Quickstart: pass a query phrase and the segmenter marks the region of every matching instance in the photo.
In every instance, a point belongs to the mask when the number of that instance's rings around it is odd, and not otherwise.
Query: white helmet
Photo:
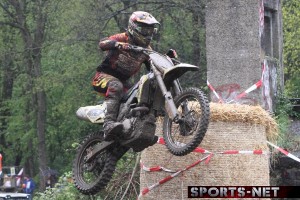
[[[130,36],[135,44],[139,46],[146,47],[149,45],[152,39],[154,33],[158,32],[157,31],[156,25],[159,25],[159,23],[150,13],[142,11],[137,11],[132,13],[131,17],[129,18],[128,29],[129,36]]]

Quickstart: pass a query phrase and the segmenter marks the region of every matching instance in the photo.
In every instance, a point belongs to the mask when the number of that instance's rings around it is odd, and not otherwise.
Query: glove
[[[129,43],[120,42],[116,42],[115,45],[116,48],[124,50],[128,50],[132,47],[131,46]]]
[[[170,57],[171,58],[178,58],[176,51],[172,49],[170,49],[167,53],[166,55]]]

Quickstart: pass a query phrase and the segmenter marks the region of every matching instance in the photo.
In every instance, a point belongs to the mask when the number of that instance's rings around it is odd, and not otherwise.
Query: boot
[[[121,134],[123,130],[123,124],[119,122],[116,122],[119,108],[119,103],[117,100],[109,99],[105,101],[107,105],[107,111],[105,116],[103,128],[104,134],[104,139],[105,141],[109,141],[113,140],[117,138],[119,134]]]

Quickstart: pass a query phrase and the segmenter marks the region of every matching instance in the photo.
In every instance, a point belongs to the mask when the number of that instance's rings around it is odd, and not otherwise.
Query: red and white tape
[[[274,144],[272,144],[272,143],[267,141],[267,143],[284,154],[289,157],[298,162],[300,162],[300,159],[294,155],[283,149],[279,147]]]
[[[152,172],[161,171],[170,172],[174,173],[176,171],[168,169],[161,166],[150,167],[146,167],[142,162],[141,160],[140,163],[141,169],[145,170],[143,171]]]
[[[165,146],[165,142],[163,138],[161,137],[159,137],[157,143],[160,144],[164,144]]]
[[[262,85],[262,80],[259,80],[258,82],[253,85],[243,92],[237,96],[235,97],[235,101],[236,100],[240,99],[244,97],[249,93],[261,87]]]
[[[20,186],[21,182],[21,178],[23,174],[24,168],[22,168],[19,172],[16,178],[17,179],[16,184],[18,186]]]
[[[268,152],[261,150],[228,150],[220,152],[218,152],[214,153],[199,147],[197,147],[193,152],[205,154],[252,154],[265,155],[269,154]],[[277,149],[284,154],[293,159],[299,162],[300,162],[300,159],[287,151],[279,147],[274,144],[270,143],[272,142],[267,141],[268,144]],[[160,136],[157,143],[166,145],[165,144],[165,142],[163,138],[161,137]],[[178,144],[185,145],[184,143],[180,143]]]
[[[192,164],[183,169],[176,172],[172,170],[170,170],[160,166],[152,167],[150,168],[145,166],[141,162],[141,168],[146,171],[151,172],[159,171],[162,170],[167,172],[171,172],[174,173],[166,177],[154,184],[142,190],[138,197],[138,199],[142,196],[146,195],[149,192],[155,188],[169,181],[180,174],[181,173],[190,169],[197,165],[201,162],[205,160],[205,163],[208,164],[208,163],[214,154],[206,150],[201,148],[196,148],[199,149],[194,151],[194,152],[203,153],[208,153],[210,154],[203,158],[198,160]],[[238,151],[240,150],[227,150],[225,151],[215,153],[218,154],[248,154],[263,155],[267,155],[268,153],[261,150],[255,150],[251,151],[245,150]],[[291,158],[296,161],[300,162],[300,159],[287,151],[275,145],[268,141],[267,142],[267,143],[287,156]],[[164,139],[160,137],[157,143],[161,144],[165,144],[165,143]]]
[[[228,151],[224,151],[215,153],[216,154],[262,154],[267,155],[268,153],[261,150],[251,150],[253,151],[245,150],[226,150]],[[150,172],[160,171],[171,172],[175,172],[175,170],[171,170],[161,166],[147,167],[141,162],[140,165],[142,170]],[[205,154],[209,154],[211,155],[210,158],[213,154],[213,153],[209,151],[199,147],[197,147],[193,152]],[[161,137],[160,136],[157,143],[161,144],[165,144],[165,142],[163,138]],[[182,143],[181,143],[179,144],[186,145]]]
[[[162,179],[156,183],[150,186],[143,189],[142,190],[138,197],[138,199],[143,196],[145,195],[152,190],[157,187],[171,180],[172,179],[185,171],[189,170],[189,169],[194,167],[200,163],[201,162],[207,159],[210,159],[212,154],[210,154],[203,158],[198,160],[194,163],[181,170],[178,171]]]
[[[217,153],[218,154],[250,154],[267,155],[268,153],[261,150],[255,150],[251,151],[245,150],[240,151],[236,150],[228,150],[226,151],[225,151]]]
[[[205,153],[212,153],[210,151],[200,148],[201,147],[196,147],[194,151],[192,152]],[[164,138],[160,137],[159,136],[157,143],[160,144],[166,145],[165,144]],[[178,145],[182,146],[186,145],[186,144],[178,142],[177,143]]]
[[[236,100],[238,100],[246,96],[247,96],[247,94],[259,88],[263,85],[263,75],[265,71],[266,60],[265,60],[262,67],[262,76],[260,80],[250,87],[243,92],[238,95],[234,98],[235,99],[228,102],[225,103],[230,103]],[[208,80],[207,79],[207,84],[210,89],[219,100],[220,103],[224,103],[224,101],[220,95],[215,91],[214,87],[210,84]]]
[[[210,159],[213,154],[251,154],[262,155],[266,155],[269,153],[261,150],[250,150],[252,151],[246,150],[228,150],[220,152],[214,153],[211,152],[206,150],[199,147],[198,147],[192,152],[195,152],[205,154],[210,154]],[[145,171],[151,172],[160,171],[171,172],[175,172],[175,170],[171,170],[161,166],[147,167],[141,162],[140,164],[142,169]],[[159,138],[158,143],[161,144],[165,144],[164,139],[160,137]]]
[[[238,100],[246,96],[247,96],[247,94],[261,87],[263,82],[261,81],[263,80],[259,80],[259,81],[247,89],[246,90],[235,97],[234,100],[232,100],[228,102],[225,103],[230,103],[235,100]],[[211,84],[207,81],[207,83],[209,87],[217,98],[218,98],[220,103],[224,103],[224,100],[220,97]]]
[[[224,101],[218,94],[215,90],[213,86],[210,84],[208,80],[207,79],[207,84],[210,89],[218,99],[220,103],[224,103]]]

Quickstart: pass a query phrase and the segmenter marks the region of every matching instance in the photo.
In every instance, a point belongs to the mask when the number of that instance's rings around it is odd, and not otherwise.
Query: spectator
[[[30,194],[30,198],[28,199],[32,199],[33,193],[35,188],[35,184],[33,180],[30,178],[26,176],[24,178],[23,188],[23,192],[27,194]]]

